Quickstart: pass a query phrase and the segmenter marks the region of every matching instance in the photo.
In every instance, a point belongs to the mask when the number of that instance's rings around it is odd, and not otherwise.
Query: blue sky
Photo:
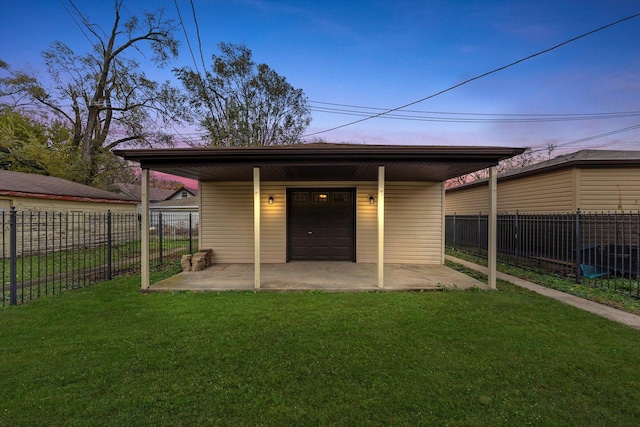
[[[377,112],[335,105],[392,108],[407,104],[602,26],[640,12],[639,0],[575,1],[333,1],[193,0],[206,65],[219,42],[245,43],[252,51],[256,61],[267,63],[295,87],[304,90],[314,109],[309,135],[363,118],[358,116],[318,111],[323,108]],[[410,113],[439,120],[400,120],[381,117],[313,136],[332,142],[443,145],[495,145],[543,148],[549,143],[559,144],[564,152],[585,148],[640,149],[640,128],[582,142],[571,142],[640,124],[640,16],[408,108],[436,113]],[[90,44],[64,8],[73,9],[69,0],[0,0],[0,58],[16,68],[30,67],[45,73],[40,53],[55,40],[63,41],[78,53],[88,51]],[[624,112],[638,112],[628,117],[573,121],[486,122],[488,118],[505,118],[491,114],[561,115]],[[108,1],[73,0],[74,4],[92,21],[107,29],[113,23],[112,3]],[[170,68],[194,65],[182,31],[175,33],[182,43],[180,57],[165,70],[146,69],[148,74],[158,80],[175,80]],[[164,7],[167,14],[178,17],[174,0],[125,1],[125,14]],[[177,0],[191,45],[199,60],[198,41],[190,1]],[[445,122],[441,119],[475,118],[476,123]],[[184,137],[193,136],[193,131],[184,131]]]

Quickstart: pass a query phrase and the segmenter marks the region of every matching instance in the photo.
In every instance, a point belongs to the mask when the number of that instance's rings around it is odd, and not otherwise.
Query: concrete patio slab
[[[384,290],[377,287],[377,264],[362,264],[346,262],[290,262],[285,264],[261,264],[261,287],[258,291],[297,291],[318,290],[330,292],[349,292],[383,290],[394,291],[441,290],[445,288],[467,289],[473,287],[488,289],[485,284],[461,273],[441,265],[385,264]],[[253,284],[254,264],[218,264],[197,272],[184,272],[154,284],[148,290],[157,292],[168,291],[214,291],[255,290]]]

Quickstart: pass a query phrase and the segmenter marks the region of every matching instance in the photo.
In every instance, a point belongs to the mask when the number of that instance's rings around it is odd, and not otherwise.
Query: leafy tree
[[[46,130],[42,126],[25,116],[5,108],[0,114],[0,168],[2,169],[33,173],[46,174],[47,168],[41,163],[47,148],[46,143]]]
[[[207,132],[209,140],[207,145],[236,146],[295,144],[300,142],[300,138],[312,120],[307,100],[302,90],[293,88],[285,79],[265,64],[257,64],[253,61],[251,52],[246,46],[227,43],[219,43],[220,55],[212,55],[212,68],[206,71],[204,77],[198,72],[186,67],[174,70],[187,92],[192,112],[192,122],[198,124]]]
[[[38,109],[58,118],[71,130],[72,145],[80,151],[82,174],[76,180],[89,184],[95,183],[107,151],[123,144],[151,146],[157,144],[170,144],[173,138],[163,131],[164,125],[177,118],[168,113],[178,111],[182,101],[176,89],[171,87],[168,82],[161,84],[148,79],[138,63],[128,55],[144,54],[144,47],[148,48],[153,62],[161,67],[178,54],[178,43],[173,34],[176,27],[171,19],[167,19],[161,10],[155,13],[145,13],[142,18],[132,16],[125,20],[121,15],[124,0],[114,0],[115,15],[112,27],[106,31],[78,12],[85,35],[93,41],[93,52],[78,55],[62,42],[56,41],[43,54],[51,85],[47,86],[30,71],[12,71],[6,63],[0,61],[0,65],[9,75],[0,79],[0,94],[4,105],[16,109]]]
[[[84,174],[82,158],[78,147],[74,145],[72,132],[59,121],[47,123],[45,118],[36,118],[5,108],[0,113],[0,169],[45,175],[54,176],[74,181],[80,181]],[[94,185],[104,188],[109,189],[112,182],[130,182],[135,180],[135,174],[125,161],[114,155],[107,150],[102,150],[96,155],[99,166],[94,177]]]

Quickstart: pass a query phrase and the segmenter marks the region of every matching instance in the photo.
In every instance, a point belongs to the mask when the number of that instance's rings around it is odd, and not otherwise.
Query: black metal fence
[[[110,213],[18,211],[13,209],[7,212],[0,212],[0,222],[2,229],[0,236],[0,269],[2,306],[21,304],[43,296],[83,287],[126,273],[139,272],[141,265],[141,217],[134,213]],[[150,239],[150,259],[154,267],[198,250],[197,212],[171,213],[156,212],[151,216]]]
[[[502,262],[533,270],[540,270],[600,287],[617,291],[640,298],[640,213],[586,213],[578,211],[574,213],[564,214],[498,214],[496,234],[498,259]],[[488,238],[488,217],[484,215],[447,215],[445,237],[447,246],[483,257],[487,256]]]

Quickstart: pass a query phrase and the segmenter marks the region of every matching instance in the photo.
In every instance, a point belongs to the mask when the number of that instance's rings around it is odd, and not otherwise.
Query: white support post
[[[446,188],[444,180],[441,184],[441,259],[440,263],[444,265],[445,263],[445,257],[446,237],[445,233],[446,227]]]
[[[254,198],[254,273],[254,288],[259,289],[260,287],[260,275],[261,253],[261,224],[260,217],[261,213],[260,206],[261,199],[260,182],[260,171],[259,167],[254,167],[253,170]]]
[[[489,196],[488,229],[488,282],[490,289],[496,289],[497,257],[497,168],[494,166],[489,169]]]
[[[150,258],[149,235],[150,224],[149,217],[149,169],[142,169],[141,198],[141,290],[147,290],[150,285]]]
[[[377,208],[378,236],[378,247],[377,268],[378,288],[384,288],[384,254],[385,218],[384,199],[385,181],[385,166],[378,166],[378,204]]]

